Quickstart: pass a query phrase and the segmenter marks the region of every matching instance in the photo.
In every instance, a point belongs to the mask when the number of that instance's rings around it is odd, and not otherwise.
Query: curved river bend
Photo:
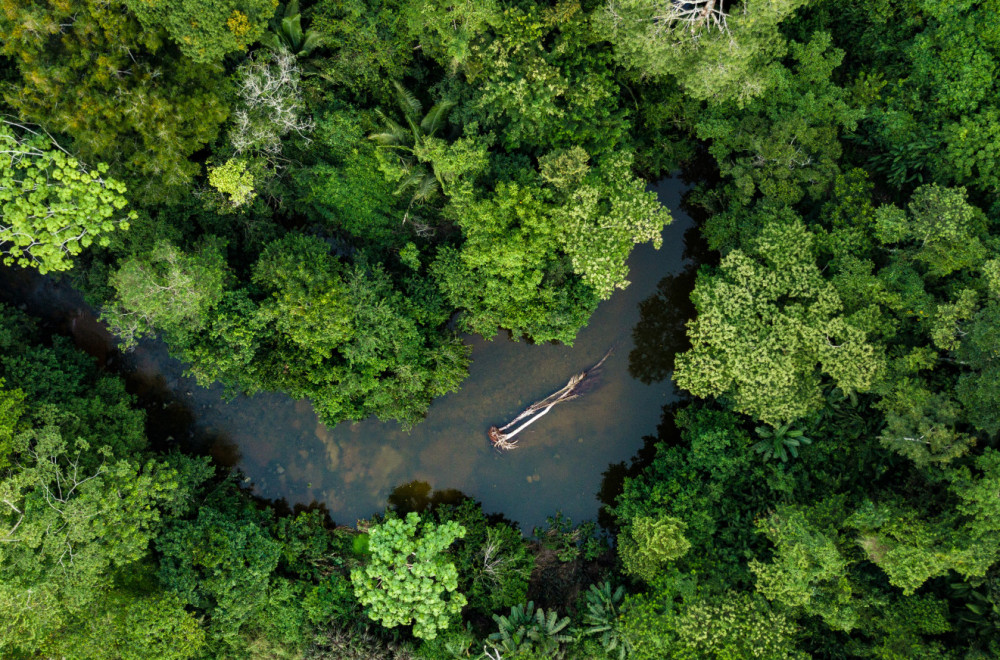
[[[456,489],[483,502],[485,512],[501,512],[527,531],[559,510],[576,521],[595,518],[599,505],[597,494],[608,465],[629,459],[643,445],[643,436],[655,434],[663,406],[676,397],[662,365],[668,364],[678,340],[656,334],[683,332],[680,311],[658,300],[685,300],[691,283],[692,264],[684,258],[684,236],[694,223],[680,209],[680,198],[686,187],[678,179],[666,179],[653,188],[674,217],[659,251],[646,244],[636,248],[629,260],[631,285],[601,304],[572,347],[509,341],[504,332],[491,341],[472,335],[464,339],[473,347],[470,374],[458,392],[436,400],[424,421],[407,434],[394,425],[371,420],[328,428],[318,422],[308,401],[295,401],[280,393],[225,399],[221,386],[204,389],[182,375],[184,364],[170,358],[162,342],[146,341],[128,355],[116,359],[113,340],[71,289],[36,275],[9,271],[0,274],[0,297],[53,321],[88,351],[117,364],[150,412],[150,437],[170,443],[182,428],[221,462],[238,467],[257,496],[299,504],[323,505],[337,523],[348,524],[382,510],[395,488],[397,498],[411,491]],[[616,349],[604,365],[595,388],[579,399],[559,406],[518,435],[519,449],[498,455],[485,438],[490,425],[505,423],[529,404],[562,387],[570,376],[597,362],[612,345]],[[653,333],[643,352],[633,352],[633,330],[638,335]],[[655,376],[653,384],[645,384],[629,373],[635,373]]]

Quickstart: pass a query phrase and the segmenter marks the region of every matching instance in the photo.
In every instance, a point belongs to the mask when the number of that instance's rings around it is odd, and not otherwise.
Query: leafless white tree
[[[727,15],[722,7],[722,0],[658,0],[654,3],[657,10],[650,19],[656,27],[656,33],[671,31],[680,28],[695,34],[705,29],[717,29],[722,32],[728,32]],[[609,0],[608,11],[612,18],[620,20],[620,11],[618,5],[618,0]]]
[[[237,155],[260,155],[272,161],[280,156],[282,145],[281,138],[292,133],[304,137],[315,128],[313,120],[304,114],[305,108],[299,89],[300,72],[294,55],[283,52],[267,52],[251,57],[239,70],[239,92],[240,102],[233,115],[233,123],[229,133],[229,140]]]

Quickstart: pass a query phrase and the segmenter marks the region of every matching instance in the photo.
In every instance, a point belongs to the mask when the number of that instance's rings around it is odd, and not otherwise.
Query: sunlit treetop
[[[105,175],[109,167],[103,162],[89,169],[47,136],[9,122],[0,122],[0,231],[0,253],[5,264],[36,268],[42,272],[67,270],[72,267],[72,258],[96,240],[101,245],[107,245],[109,231],[128,228],[128,221],[135,218],[135,212],[126,212],[125,184]]]

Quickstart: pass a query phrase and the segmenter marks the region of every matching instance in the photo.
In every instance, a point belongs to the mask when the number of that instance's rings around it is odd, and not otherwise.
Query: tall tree
[[[126,346],[131,346],[144,335],[161,330],[177,337],[198,331],[203,327],[211,309],[221,300],[228,272],[217,242],[207,239],[197,251],[187,255],[166,239],[157,242],[148,255],[135,254],[124,261],[118,270],[111,275],[109,283],[117,293],[117,300],[102,312],[102,318]]]
[[[441,248],[432,269],[446,295],[455,306],[466,310],[461,322],[467,330],[491,336],[498,326],[539,341],[571,342],[598,302],[628,285],[626,259],[635,243],[650,241],[658,247],[662,228],[670,216],[630,172],[631,154],[608,155],[594,163],[581,147],[557,151],[539,158],[539,171],[520,172],[514,181],[500,183],[490,197],[454,200],[444,213],[455,215],[466,239],[459,248]]]
[[[852,106],[849,92],[832,81],[834,71],[841,63],[844,52],[830,48],[830,34],[816,32],[807,43],[791,42],[788,48],[791,67],[775,66],[770,73],[770,85],[766,94],[746,101],[713,102],[696,118],[695,131],[698,138],[707,142],[723,176],[727,177],[729,196],[735,202],[745,204],[758,195],[772,203],[797,204],[806,194],[817,200],[827,192],[838,171],[838,160],[841,154],[840,135],[854,129],[863,112]]]
[[[775,426],[798,418],[821,407],[823,377],[827,377],[846,393],[870,390],[884,367],[884,358],[862,330],[846,316],[835,286],[823,279],[813,251],[813,236],[794,214],[786,211],[783,218],[766,225],[745,250],[732,250],[714,272],[702,272],[691,295],[698,314],[688,325],[692,348],[676,358],[676,384],[701,397],[724,396],[731,399],[736,409]]]
[[[719,0],[695,0],[691,2],[675,2],[671,0],[614,0],[608,4],[599,22],[615,47],[617,59],[638,76],[675,76],[689,95],[702,100],[734,100],[741,103],[766,93],[773,84],[770,77],[777,60],[785,54],[785,40],[780,31],[781,23],[809,0],[739,0],[730,3]]]
[[[452,618],[459,614],[467,599],[457,591],[457,570],[444,554],[455,539],[465,536],[465,528],[453,521],[439,525],[426,521],[421,524],[420,515],[411,512],[405,519],[389,519],[371,529],[369,547],[372,555],[365,566],[352,571],[351,580],[359,601],[367,607],[369,617],[388,627],[413,624],[414,636],[432,640],[438,632],[448,628]]]
[[[137,17],[145,29],[152,31],[164,30],[177,45],[183,54],[200,64],[218,63],[228,53],[245,49],[261,37],[278,4],[278,0],[229,0],[217,1],[195,0],[126,0],[125,4]]]
[[[34,3],[6,2],[0,5],[0,52],[14,60],[21,75],[17,82],[5,82],[3,89],[6,101],[27,119],[74,138],[73,148],[87,161],[108,161],[113,175],[126,181],[132,193],[149,202],[179,197],[201,166],[187,159],[215,137],[228,112],[223,100],[228,85],[221,67],[193,63],[164,46],[161,33],[144,29],[121,0],[72,0],[68,2],[46,0]]]
[[[0,120],[0,144],[4,145],[0,165],[0,250],[5,264],[36,267],[41,273],[72,268],[72,258],[96,239],[100,245],[107,245],[108,239],[104,234],[117,229],[128,229],[128,221],[136,218],[135,212],[124,212],[126,203],[124,183],[107,176],[108,167],[104,162],[90,170],[42,132]]]

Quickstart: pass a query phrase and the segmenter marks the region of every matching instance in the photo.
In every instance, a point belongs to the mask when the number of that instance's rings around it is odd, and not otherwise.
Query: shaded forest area
[[[627,256],[637,243],[657,242],[670,217],[645,186],[679,168],[695,186],[686,198],[708,256],[643,303],[631,368],[646,383],[672,380],[689,396],[664,410],[660,430],[632,465],[609,468],[601,527],[555,515],[531,536],[458,493],[432,493],[416,484],[396,490],[385,512],[347,529],[317,511],[285,511],[252,499],[207,457],[154,449],[150,419],[118,377],[16,308],[0,307],[0,653],[11,658],[618,658],[992,658],[1000,656],[1000,165],[1000,3],[996,0],[314,0],[0,0],[0,252],[6,265],[64,277],[83,293],[125,348],[155,334],[203,385],[220,382],[234,392],[280,391],[311,400],[324,424],[371,417],[417,425],[434,399],[461,386],[470,357],[457,332],[571,343],[600,302],[628,284]]]

